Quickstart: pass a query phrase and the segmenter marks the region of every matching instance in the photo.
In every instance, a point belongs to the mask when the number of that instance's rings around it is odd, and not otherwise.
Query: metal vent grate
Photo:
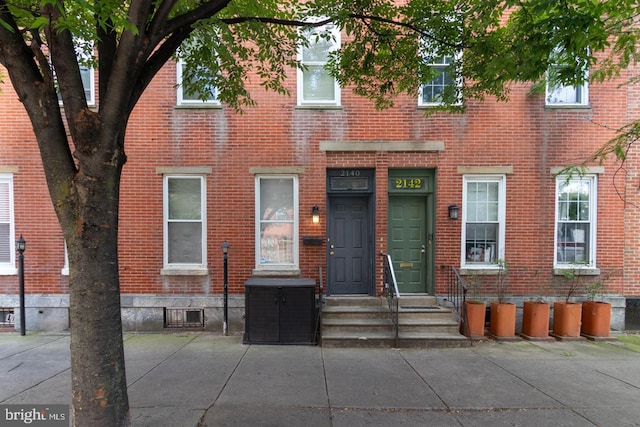
[[[0,308],[0,328],[10,328],[15,326],[15,318],[14,309],[12,308]]]
[[[204,309],[182,308],[165,308],[164,317],[164,328],[204,328]]]

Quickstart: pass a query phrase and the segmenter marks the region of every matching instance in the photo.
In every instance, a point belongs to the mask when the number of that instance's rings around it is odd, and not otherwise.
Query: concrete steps
[[[407,295],[399,299],[399,329],[397,343],[394,335],[392,322],[386,298],[363,296],[338,296],[326,297],[322,311],[321,344],[327,347],[377,347],[424,348],[459,347],[469,345],[469,340],[459,333],[459,325],[453,318],[451,309],[438,306],[435,297],[424,295]]]

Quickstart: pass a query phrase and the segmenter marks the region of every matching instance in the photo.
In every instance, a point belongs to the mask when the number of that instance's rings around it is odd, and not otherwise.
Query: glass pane
[[[214,101],[216,98],[216,91],[215,87],[207,85],[206,88],[206,93],[196,90],[187,90],[182,84],[180,88],[182,91],[182,99],[185,101]],[[182,69],[183,71],[182,76],[183,82],[189,82],[186,78],[184,72],[186,68],[186,64],[182,63]]]
[[[318,34],[322,33],[323,28],[316,30],[307,32],[306,37],[309,41],[309,46],[302,49],[302,62],[328,62],[329,53],[333,48],[335,44],[331,37],[328,41],[326,38],[318,36]]]
[[[0,223],[0,263],[9,263],[11,260],[11,251],[13,246],[10,240],[10,224],[6,223]]]
[[[169,178],[168,183],[168,191],[169,219],[181,219],[200,220],[202,215],[201,208],[201,178]]]
[[[10,220],[11,205],[10,200],[10,187],[8,183],[4,182],[0,182],[0,222],[9,222]]]
[[[335,98],[335,81],[322,66],[307,66],[307,69],[303,71],[303,100],[326,101],[333,101]]]
[[[275,179],[268,179],[262,178],[260,181],[260,221],[293,221],[294,217],[293,196],[293,179],[289,178]]]
[[[558,227],[557,244],[557,259],[558,263],[568,263],[587,264],[591,261],[588,258],[590,252],[589,248],[590,236],[590,225],[587,223],[560,223]]]
[[[170,222],[168,225],[168,263],[202,264],[202,224],[199,222],[190,222],[186,223],[176,222]]]
[[[498,224],[466,224],[466,263],[495,263],[497,259],[498,249]]]
[[[86,68],[84,67],[80,67],[81,77],[87,101],[91,101],[93,99],[92,95],[91,86],[91,74],[93,71],[93,69]]]
[[[281,223],[262,223],[260,229],[260,264],[291,264],[294,262],[293,255],[294,242],[293,241],[293,223],[289,222]]]
[[[478,182],[467,184],[467,221],[498,221],[499,217],[499,184],[496,182]]]

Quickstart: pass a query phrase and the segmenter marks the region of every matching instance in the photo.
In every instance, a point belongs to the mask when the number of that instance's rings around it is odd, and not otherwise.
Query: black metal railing
[[[455,312],[457,316],[457,320],[460,325],[460,332],[466,336],[470,336],[468,328],[467,314],[465,308],[466,294],[467,296],[468,289],[457,268],[453,266],[447,266],[448,282],[448,290],[447,301],[450,306],[455,309]]]
[[[399,301],[400,295],[396,278],[391,257],[390,254],[380,253],[384,260],[383,295],[386,296],[391,316],[392,325],[395,342],[395,346],[398,347],[399,337]]]

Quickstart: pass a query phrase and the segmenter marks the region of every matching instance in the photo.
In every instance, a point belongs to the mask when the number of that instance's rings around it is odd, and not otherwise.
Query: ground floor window
[[[256,268],[265,270],[274,269],[293,269],[298,267],[298,181],[297,176],[280,176],[258,175],[256,179]]]
[[[497,267],[499,260],[504,258],[505,202],[505,175],[470,175],[463,178],[463,216],[462,238],[463,244],[462,265],[468,267]]]
[[[206,267],[206,217],[205,180],[203,176],[183,175],[164,175],[164,268],[186,269]]]
[[[566,176],[557,176],[556,181],[556,201],[555,266],[560,267],[595,267],[596,205],[596,175],[585,175],[580,177],[570,178]]]
[[[12,174],[0,174],[0,274],[16,274],[15,261],[15,246],[14,223],[13,177]]]

